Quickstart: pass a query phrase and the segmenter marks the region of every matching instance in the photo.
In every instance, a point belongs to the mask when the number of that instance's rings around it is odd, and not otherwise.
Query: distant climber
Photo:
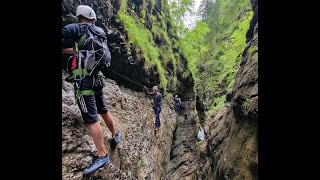
[[[116,132],[116,130],[113,118],[109,112],[103,95],[102,90],[105,84],[101,70],[103,67],[96,64],[93,67],[87,68],[88,64],[97,63],[97,55],[90,56],[100,50],[91,51],[90,52],[86,43],[94,43],[97,41],[102,41],[103,49],[104,52],[100,53],[104,57],[100,57],[98,63],[102,59],[109,61],[111,60],[110,52],[106,44],[107,37],[103,29],[94,25],[96,19],[96,15],[94,11],[91,7],[84,5],[79,5],[76,10],[76,15],[78,18],[79,23],[73,23],[65,26],[62,30],[62,54],[69,54],[73,55],[71,71],[72,69],[72,74],[69,78],[74,84],[75,98],[82,115],[83,120],[89,130],[97,151],[97,156],[93,158],[92,162],[83,172],[84,175],[89,174],[110,163],[110,161],[105,148],[102,129],[99,120],[100,120],[99,113],[102,118],[111,132],[113,137],[111,142],[116,145],[120,142],[121,138],[120,131]],[[88,37],[92,38],[90,42]]]
[[[181,99],[182,98],[178,98],[178,95],[175,95],[174,100],[174,108],[176,113],[178,113],[182,104]]]
[[[177,104],[178,99],[178,95],[175,95],[173,100],[173,104],[175,112],[178,112],[176,104]]]
[[[155,115],[155,130],[159,130],[158,129],[161,125],[160,118],[160,114],[162,106],[162,94],[158,92],[158,86],[153,86],[152,90],[153,102],[152,102]]]
[[[184,115],[184,119],[187,120],[188,119],[187,114],[185,111]]]

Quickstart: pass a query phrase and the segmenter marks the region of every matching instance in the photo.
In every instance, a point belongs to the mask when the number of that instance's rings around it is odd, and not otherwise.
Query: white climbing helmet
[[[96,19],[96,15],[94,11],[90,6],[84,5],[79,5],[76,10],[76,16],[79,17],[77,16],[81,15],[87,18],[92,20],[93,19],[97,20]]]
[[[153,89],[154,90],[158,90],[158,86],[153,86],[152,90]]]

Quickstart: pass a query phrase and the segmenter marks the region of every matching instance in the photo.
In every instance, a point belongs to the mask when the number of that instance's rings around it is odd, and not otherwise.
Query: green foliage
[[[155,23],[157,20],[155,16],[152,15],[150,16],[152,24],[156,24]]]
[[[193,78],[196,79],[195,74],[197,74],[198,70],[197,65],[196,65],[204,56],[207,50],[207,48],[203,43],[204,39],[206,38],[205,36],[209,31],[209,29],[205,22],[203,22],[199,21],[196,26],[194,30],[190,32],[180,41],[180,45],[184,56],[186,57],[188,64],[188,68],[192,74]]]
[[[248,49],[248,53],[252,54],[257,51],[258,51],[258,47],[256,46],[252,46]]]
[[[214,99],[214,101],[209,109],[209,110],[206,114],[207,117],[210,117],[212,114],[213,113],[219,110],[223,107],[224,107],[225,103],[225,99],[226,95],[222,95],[224,96],[221,96],[217,98]]]
[[[167,32],[161,28],[156,24],[155,23],[152,27],[151,31],[154,35],[154,38],[157,38],[163,40],[161,41],[165,41],[162,43],[168,44],[166,45],[170,46],[170,50],[171,48],[171,43],[168,36]]]
[[[251,60],[257,61],[258,59],[258,47],[256,46],[252,46],[248,49],[248,53],[251,54]]]
[[[222,95],[224,96],[221,96],[215,99],[213,105],[211,107],[213,111],[219,110],[219,109],[223,107],[225,103],[225,99],[226,95]]]
[[[170,9],[172,14],[175,19],[176,17],[176,20],[180,19],[184,16],[185,16],[187,12],[191,12],[192,10],[193,1],[191,0],[176,0],[178,1],[173,1],[170,5]]]
[[[115,19],[116,23],[119,23],[120,22],[119,18],[117,18]]]
[[[258,53],[254,53],[251,58],[252,60],[257,61],[258,61]]]
[[[250,97],[249,96],[245,96],[243,101],[241,105],[241,108],[243,112],[247,111],[249,107],[250,103]]]
[[[127,4],[127,0],[120,0],[119,14],[120,13],[125,13],[126,12]]]
[[[149,4],[151,8],[150,10],[152,10],[149,12],[152,12],[153,8],[154,10],[155,0],[150,0],[149,3]]]
[[[166,72],[162,65],[161,66],[161,62],[158,60],[154,63],[156,63],[157,71],[159,72],[160,78],[160,84],[162,88],[163,86],[164,91],[166,91],[166,86],[167,88],[168,81],[165,74],[166,74]]]
[[[209,104],[210,108],[209,114],[224,106],[225,93],[232,91],[242,54],[245,47],[246,33],[249,27],[253,13],[251,9],[250,1],[246,0],[214,0],[203,0],[200,9],[199,13],[203,19],[203,21],[198,22],[195,28],[191,31],[186,33],[179,42],[183,54],[186,58],[188,63],[188,69],[190,70],[195,81],[195,90],[199,93],[213,92],[216,96],[214,100]],[[257,53],[252,53],[251,57],[253,60],[257,59]],[[248,51],[257,51],[254,49],[249,49]],[[172,14],[177,13],[173,11]]]
[[[145,22],[145,20],[141,18],[140,17],[140,22],[144,24]]]
[[[144,58],[145,62],[145,69],[147,70],[149,69],[151,65],[155,65],[156,69],[159,74],[160,84],[166,92],[167,82],[168,84],[168,82],[166,78],[166,72],[159,59],[159,49],[154,43],[153,37],[150,31],[149,30],[144,28],[143,24],[140,23],[140,21],[136,21],[132,16],[127,15],[125,11],[120,11],[119,10],[118,15],[120,19],[123,23],[126,30],[128,34],[129,43],[133,44],[140,51]],[[126,6],[126,2],[127,1],[123,0],[120,9],[126,9],[122,6]]]
[[[173,95],[172,93],[166,93],[164,96],[164,100],[167,104],[171,104],[172,103],[172,99]]]
[[[186,33],[188,31],[186,27],[184,27],[183,23],[183,19],[185,15],[189,12],[192,12],[193,1],[191,0],[175,0],[177,1],[172,1],[169,6],[171,16],[172,16],[175,22],[174,24],[177,26],[177,32],[180,37],[183,37]]]
[[[235,29],[231,35],[231,37],[227,42],[225,41],[221,43],[224,45],[224,54],[220,56],[216,56],[216,58],[223,62],[223,64],[220,75],[218,77],[219,81],[222,81],[226,79],[228,85],[233,82],[235,82],[231,80],[234,80],[236,73],[238,69],[238,63],[239,63],[241,59],[241,55],[246,45],[245,40],[246,36],[245,36],[249,26],[252,15],[252,11],[247,13],[247,18],[243,19],[239,24],[237,28]]]
[[[167,30],[167,26],[164,20],[162,22],[161,20],[161,25],[162,29]]]
[[[173,80],[173,86],[176,87],[177,85],[177,80],[178,80],[176,75],[174,75]]]
[[[234,84],[235,83],[235,79],[232,79],[228,85],[226,89],[227,93],[231,92]]]
[[[146,14],[146,10],[143,10],[140,12],[140,16],[143,20],[145,18]]]
[[[184,77],[182,78],[186,78],[190,75],[190,71],[187,71],[183,72],[182,76]]]
[[[146,12],[147,11],[143,9],[140,13],[140,21],[143,25],[145,22]]]

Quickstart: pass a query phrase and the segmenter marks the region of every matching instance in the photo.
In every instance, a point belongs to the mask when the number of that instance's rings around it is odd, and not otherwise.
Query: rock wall
[[[173,133],[172,148],[171,146],[170,160],[166,168],[166,178],[164,179],[173,180],[196,179],[196,175],[198,168],[198,156],[196,152],[197,138],[197,127],[196,125],[198,120],[197,115],[196,107],[195,105],[195,101],[183,101],[183,109],[179,113],[177,117],[176,127]],[[187,116],[185,117],[185,112]]]
[[[188,120],[184,120],[182,116],[178,116],[170,157],[170,161],[167,167],[166,179],[180,179],[184,180],[195,179],[213,179],[222,180],[245,179],[258,179],[258,1],[251,1],[254,14],[250,24],[250,27],[247,33],[247,45],[242,55],[240,66],[232,92],[226,96],[226,106],[211,116],[205,119],[203,115],[204,109],[203,105],[199,96],[197,96],[196,108],[190,105],[183,111],[192,112],[196,110],[200,113],[194,113],[193,119]],[[196,139],[197,133],[197,128],[196,124],[198,118],[203,121],[199,121],[204,128],[206,136],[205,141],[199,141]]]
[[[111,134],[102,119],[101,122],[103,126],[104,137],[106,141],[106,148],[111,160],[111,164],[87,177],[82,177],[82,172],[91,161],[95,151],[95,147],[87,129],[83,123],[78,107],[73,104],[73,88],[71,84],[64,81],[62,89],[62,118],[62,174],[64,180],[75,179],[160,179],[165,176],[165,168],[169,158],[171,148],[173,132],[176,121],[176,117],[173,110],[165,102],[160,116],[162,124],[160,130],[154,133],[154,115],[151,103],[151,97],[143,93],[137,92],[131,90],[117,85],[115,81],[108,79],[106,80],[107,86],[103,92],[108,105],[109,110],[113,116],[117,130],[120,130],[122,134],[122,142],[113,150],[110,145]]]
[[[200,156],[201,166],[198,178],[203,179],[258,179],[258,56],[258,1],[251,1],[253,7],[254,15],[250,25],[250,28],[247,34],[247,45],[243,53],[239,70],[237,74],[235,84],[231,93],[227,95],[227,105],[221,110],[207,119],[204,124],[206,133],[208,137],[206,141],[201,142],[201,145],[207,148],[200,148],[199,153],[204,154]]]

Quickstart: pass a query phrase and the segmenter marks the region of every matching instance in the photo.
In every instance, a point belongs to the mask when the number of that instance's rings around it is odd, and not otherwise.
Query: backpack
[[[99,33],[99,32],[95,30],[94,26],[88,25],[86,28],[85,32],[75,44],[75,50],[74,55],[69,58],[68,63],[67,71],[73,73],[73,75],[79,75],[81,76],[90,75],[93,73],[97,72],[106,67],[110,66],[111,61],[111,57],[109,49],[107,43],[107,38]]]

